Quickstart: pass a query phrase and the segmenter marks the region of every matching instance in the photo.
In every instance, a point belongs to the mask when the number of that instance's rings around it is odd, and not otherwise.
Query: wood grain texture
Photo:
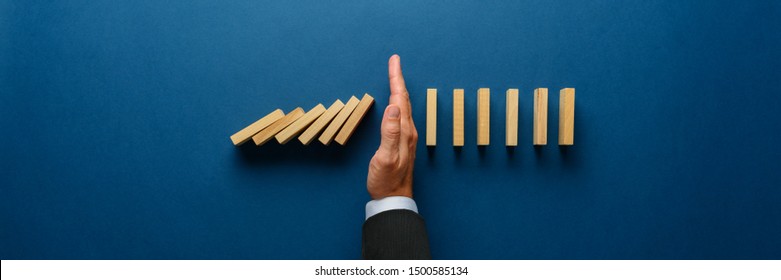
[[[533,137],[533,145],[547,145],[547,124],[548,102],[548,92],[547,88],[537,88],[534,92],[534,102]]]
[[[453,146],[459,147],[464,146],[464,89],[454,89],[453,92]]]
[[[371,106],[374,102],[374,98],[367,93],[362,97],[362,98],[356,108],[345,123],[337,135],[335,141],[341,145],[345,145]]]
[[[477,145],[483,146],[490,144],[490,89],[486,88],[481,88],[478,90],[477,111]]]
[[[299,140],[302,144],[307,145],[322,131],[323,131],[330,122],[341,110],[345,106],[341,100],[337,99],[323,114],[298,137]]]
[[[297,107],[282,118],[278,120],[269,126],[262,130],[254,136],[252,138],[255,144],[259,146],[264,144],[282,130],[302,116],[304,115],[303,108]]]
[[[436,146],[436,142],[437,118],[437,89],[429,88],[427,91],[427,99],[426,122],[426,146]]]
[[[518,113],[519,103],[518,89],[508,89],[506,93],[506,146],[517,146],[518,142]]]
[[[321,115],[327,110],[322,104],[318,104],[311,109],[298,119],[280,132],[275,136],[275,137],[280,144],[285,144],[289,141],[294,138],[300,133],[304,130],[310,125]]]
[[[574,145],[574,121],[575,99],[575,88],[565,88],[560,90],[559,107],[559,137],[558,139],[559,145]]]
[[[320,136],[318,140],[325,145],[329,145],[345,122],[357,106],[359,104],[360,100],[353,95],[339,112],[335,118],[331,122]]]
[[[246,142],[263,129],[267,127],[275,122],[285,116],[284,112],[280,109],[276,109],[270,113],[246,127],[232,135],[230,138],[234,145],[238,146]]]

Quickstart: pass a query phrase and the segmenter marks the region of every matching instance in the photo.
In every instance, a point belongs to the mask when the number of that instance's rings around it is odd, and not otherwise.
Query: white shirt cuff
[[[366,204],[366,215],[365,219],[367,220],[371,217],[382,212],[390,210],[403,209],[410,210],[418,214],[418,210],[415,201],[411,198],[403,196],[390,196],[380,199],[371,201]]]

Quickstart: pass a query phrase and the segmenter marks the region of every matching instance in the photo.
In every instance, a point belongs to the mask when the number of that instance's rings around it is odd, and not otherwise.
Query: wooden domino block
[[[272,112],[268,114],[260,119],[234,134],[230,138],[234,145],[238,146],[246,142],[263,129],[267,127],[286,115],[284,113],[281,109],[277,109]]]
[[[259,132],[254,136],[252,138],[255,144],[259,146],[264,144],[282,130],[305,114],[302,108],[298,107],[283,117]]]
[[[518,140],[518,111],[519,103],[518,89],[508,89],[506,93],[506,146],[517,146]]]
[[[533,132],[533,145],[547,145],[547,123],[548,101],[548,92],[547,88],[537,88],[534,92],[534,109]]]
[[[345,105],[339,112],[333,120],[324,131],[319,138],[320,142],[325,145],[329,145],[336,135],[339,130],[357,106],[361,101],[354,96],[352,96]]]
[[[344,145],[353,133],[362,119],[368,111],[368,110],[374,102],[374,98],[367,93],[363,96],[361,100],[353,112],[347,120],[344,125],[336,136],[335,141],[341,145]]]
[[[427,91],[427,105],[426,132],[426,146],[436,146],[437,108],[437,90],[433,88],[429,88]]]
[[[477,118],[477,145],[489,145],[490,141],[490,89],[486,88],[480,88],[478,91],[477,109],[478,113]]]
[[[345,106],[341,100],[337,99],[315,122],[300,135],[298,139],[302,144],[307,145],[319,134],[340,111]]]
[[[327,110],[322,104],[318,104],[310,110],[276,135],[275,137],[280,144],[284,144],[295,137],[305,129],[317,119],[321,115]]]
[[[559,145],[574,145],[574,126],[575,94],[575,88],[565,88],[560,90],[559,109],[559,140],[558,138]]]
[[[453,92],[453,146],[459,147],[464,146],[464,89],[454,89]]]

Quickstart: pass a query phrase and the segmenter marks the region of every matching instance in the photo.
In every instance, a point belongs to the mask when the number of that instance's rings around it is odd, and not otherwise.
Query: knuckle
[[[372,159],[372,164],[376,166],[378,168],[387,168],[392,167],[396,165],[397,158],[396,158],[388,152],[378,151]]]
[[[379,159],[378,157],[377,163],[379,167],[386,168],[393,166],[393,161],[388,157],[380,157]]]
[[[391,137],[395,137],[399,135],[400,133],[400,127],[397,125],[388,125],[385,130],[386,135],[390,136]]]

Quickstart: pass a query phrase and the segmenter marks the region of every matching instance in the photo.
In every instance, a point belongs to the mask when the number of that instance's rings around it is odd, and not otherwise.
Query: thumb
[[[381,140],[380,149],[387,153],[389,155],[395,155],[398,153],[400,138],[400,108],[396,105],[392,104],[386,107],[386,108],[381,126]]]

